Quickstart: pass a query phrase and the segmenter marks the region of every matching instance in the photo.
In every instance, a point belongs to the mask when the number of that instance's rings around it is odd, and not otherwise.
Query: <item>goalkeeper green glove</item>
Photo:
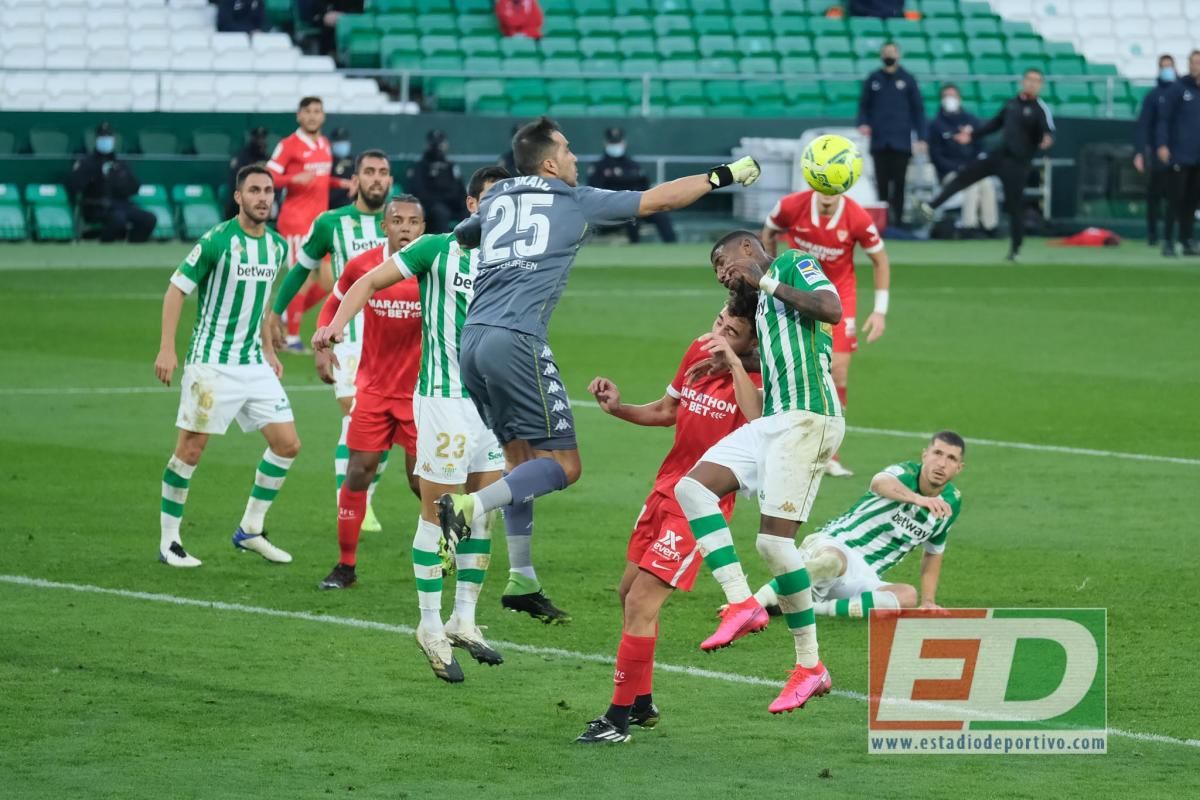
[[[736,183],[748,187],[757,181],[761,174],[761,167],[754,158],[747,156],[731,163],[719,165],[711,169],[708,174],[708,180],[715,190]]]

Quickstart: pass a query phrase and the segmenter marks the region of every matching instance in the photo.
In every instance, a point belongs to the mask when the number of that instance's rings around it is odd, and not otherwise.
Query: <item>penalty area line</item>
[[[401,635],[414,635],[415,629],[409,626],[354,618],[253,606],[244,604],[112,588],[93,585],[66,583],[25,576],[0,574],[0,583],[39,589],[61,590],[117,597],[172,605],[320,623]],[[736,684],[779,688],[783,682],[755,676],[656,662],[655,669],[662,672]],[[615,664],[615,659],[608,655],[495,640],[493,644],[505,650],[531,655],[609,665]],[[1200,748],[1200,739],[1183,739],[1160,734],[1138,732],[1109,728],[1108,734],[1122,738],[1196,748]],[[833,688],[831,695],[861,702],[869,700],[866,694]]]

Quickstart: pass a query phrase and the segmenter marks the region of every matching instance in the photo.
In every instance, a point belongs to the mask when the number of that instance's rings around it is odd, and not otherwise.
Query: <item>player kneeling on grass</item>
[[[244,432],[260,429],[269,445],[260,462],[243,517],[231,540],[237,549],[257,552],[268,561],[288,564],[292,557],[268,541],[263,521],[301,447],[289,401],[279,380],[283,370],[270,344],[263,346],[262,318],[274,279],[287,264],[287,242],[265,226],[275,198],[271,174],[261,165],[249,165],[238,172],[234,199],[240,209],[237,216],[208,230],[172,276],[163,303],[160,349],[154,365],[157,377],[169,386],[177,364],[175,345],[176,328],[186,296],[199,289],[197,317],[183,369],[181,400],[177,417],[178,441],[162,479],[160,561],[175,567],[198,567],[203,562],[183,550],[180,527],[190,481],[211,434],[222,435],[235,418]]]
[[[340,561],[318,586],[323,589],[345,589],[357,583],[356,558],[359,537],[368,514],[370,493],[382,464],[394,444],[400,445],[406,453],[406,463],[415,463],[416,437],[413,402],[421,344],[422,316],[416,280],[406,280],[376,292],[369,298],[364,323],[358,315],[349,319],[360,322],[361,351],[355,379],[356,392],[345,437],[348,453],[346,476],[339,488],[337,524]],[[385,243],[349,260],[342,268],[337,283],[321,311],[318,325],[328,325],[334,318],[344,297],[357,280],[425,233],[425,217],[418,199],[408,194],[392,198],[383,208]],[[333,375],[327,371],[320,373],[325,383],[334,383]]]
[[[445,624],[441,619],[444,564],[438,552],[442,539],[436,499],[449,492],[474,491],[498,481],[504,466],[504,455],[492,431],[485,426],[463,384],[458,361],[462,333],[478,267],[478,252],[462,248],[451,234],[423,235],[357,280],[345,294],[334,320],[313,335],[313,348],[322,351],[341,338],[345,326],[372,296],[405,279],[417,280],[422,313],[421,357],[414,408],[417,426],[417,468],[423,510],[414,536],[412,557],[421,619],[416,632],[417,641],[436,676],[451,683],[464,680],[462,669],[453,656],[452,646],[462,647],[480,663],[502,664],[501,655],[489,646],[475,620],[477,602],[491,557],[491,515],[477,514],[472,521],[473,536],[461,542],[453,559],[456,570],[455,611]],[[495,182],[510,177],[501,167],[477,169],[470,181],[466,205],[474,214],[480,199]]]
[[[963,469],[966,442],[956,433],[946,430],[934,436],[919,460],[894,464],[875,475],[866,494],[850,509],[804,540],[800,549],[812,581],[813,609],[817,615],[867,618],[872,608],[893,610],[903,608],[938,608],[935,599],[947,535],[960,514],[962,493],[951,482]],[[919,592],[912,585],[885,583],[883,575],[919,545],[924,545]],[[756,591],[755,596],[768,611],[778,607],[776,580]]]
[[[619,743],[629,740],[629,724],[652,728],[660,718],[651,694],[654,652],[658,633],[659,611],[675,588],[690,591],[701,563],[686,519],[674,495],[675,484],[708,448],[747,421],[740,407],[744,405],[757,417],[761,407],[758,396],[759,374],[748,374],[740,359],[753,357],[757,340],[753,326],[758,293],[744,288],[734,292],[714,322],[712,330],[691,344],[664,396],[651,404],[635,405],[622,404],[618,387],[606,378],[596,377],[588,388],[606,413],[643,426],[675,426],[675,439],[638,518],[628,546],[626,567],[618,590],[624,610],[624,627],[615,670],[613,699],[607,713],[592,721],[576,741],[582,743]],[[687,377],[695,365],[717,356],[730,368],[720,373],[711,372],[689,384]],[[733,512],[734,494],[721,498],[720,510],[727,520]]]

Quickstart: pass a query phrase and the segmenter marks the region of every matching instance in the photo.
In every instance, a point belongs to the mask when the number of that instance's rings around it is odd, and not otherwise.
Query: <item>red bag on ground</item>
[[[1120,237],[1111,231],[1096,227],[1089,227],[1084,230],[1072,236],[1057,240],[1050,241],[1049,245],[1060,246],[1076,246],[1085,247],[1116,246],[1120,244]]]

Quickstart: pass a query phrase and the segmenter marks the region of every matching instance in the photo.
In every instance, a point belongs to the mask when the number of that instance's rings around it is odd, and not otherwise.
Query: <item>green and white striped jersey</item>
[[[261,321],[276,276],[287,264],[288,245],[283,237],[269,228],[261,238],[252,236],[243,231],[236,217],[216,225],[204,234],[172,276],[171,283],[189,295],[199,287],[197,315],[185,363],[228,365],[262,364]]]
[[[830,324],[806,317],[790,306],[765,293],[760,293],[756,321],[760,352],[764,390],[763,417],[795,410],[803,410],[828,416],[842,416],[843,412],[834,387],[830,370],[832,354],[832,328]],[[836,291],[813,256],[793,249],[778,256],[769,267],[765,275],[802,291]]]
[[[423,234],[389,259],[405,278],[417,276],[422,309],[422,354],[417,390],[418,394],[429,397],[464,398],[470,396],[462,383],[459,364],[459,349],[468,307],[474,294],[474,285],[478,267],[478,251],[462,249],[452,234]]]
[[[330,255],[334,282],[340,277],[345,266],[351,259],[386,242],[383,226],[384,216],[382,209],[375,213],[363,213],[352,204],[323,212],[315,219],[300,248],[297,257],[298,262],[308,270],[317,269],[325,255]],[[350,342],[359,342],[364,317],[360,312],[348,325],[345,332],[346,340]]]
[[[943,552],[948,534],[961,512],[962,494],[952,483],[947,483],[940,496],[952,507],[951,517],[936,519],[924,508],[888,499],[869,491],[847,512],[826,524],[819,532],[836,539],[860,554],[879,576],[900,562],[909,551],[922,544],[926,552],[935,554]],[[919,493],[920,462],[910,461],[889,466],[880,473],[894,476],[908,489]]]

